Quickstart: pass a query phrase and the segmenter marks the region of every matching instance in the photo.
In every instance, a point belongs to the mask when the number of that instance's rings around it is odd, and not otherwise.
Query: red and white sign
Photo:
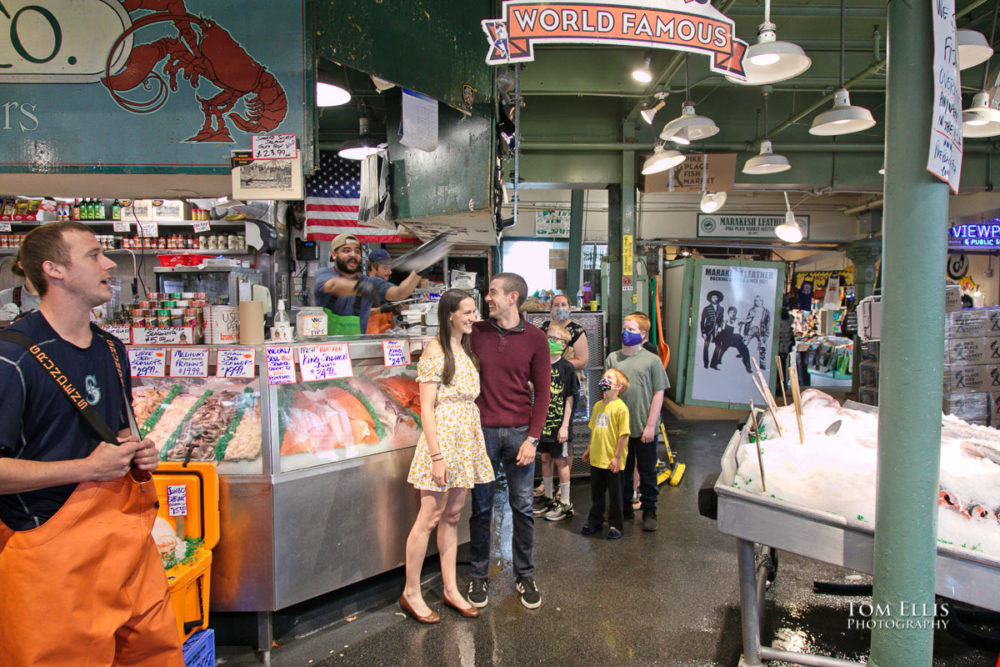
[[[249,347],[221,347],[217,349],[216,368],[216,377],[225,378],[253,378],[255,373],[255,348]]]

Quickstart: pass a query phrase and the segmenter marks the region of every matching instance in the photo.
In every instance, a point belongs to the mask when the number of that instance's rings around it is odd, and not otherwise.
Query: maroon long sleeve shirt
[[[482,425],[488,427],[517,427],[529,425],[529,436],[537,438],[541,436],[550,400],[551,365],[546,334],[526,321],[522,316],[519,324],[513,329],[502,329],[491,319],[475,323],[471,336],[472,348],[479,358],[481,373],[481,390],[476,402],[480,410]],[[530,380],[534,388],[534,401],[529,384]]]

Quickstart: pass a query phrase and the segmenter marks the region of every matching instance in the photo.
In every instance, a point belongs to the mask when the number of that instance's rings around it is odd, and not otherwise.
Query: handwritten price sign
[[[394,366],[407,366],[410,362],[410,356],[409,345],[407,341],[399,340],[388,340],[383,342],[383,348],[384,364],[389,367]]]
[[[132,377],[165,377],[167,353],[166,348],[150,347],[130,348],[128,352]]]
[[[216,369],[216,377],[223,378],[253,378],[255,370],[255,349],[250,347],[244,348],[219,348],[217,352]]]
[[[325,344],[321,345],[303,346],[298,348],[299,360],[303,381],[310,382],[347,377],[353,377],[353,371],[347,344]]]
[[[112,226],[113,232],[128,233],[130,230],[130,226],[128,221],[124,220],[117,220],[112,222]]]
[[[208,358],[209,350],[205,348],[176,348],[171,350],[170,357],[170,377],[187,377],[204,378],[208,376]]]
[[[102,329],[116,337],[127,345],[132,343],[131,335],[131,327],[128,325],[109,325],[101,325]]]
[[[187,516],[187,507],[186,486],[182,485],[167,485],[168,513],[169,516]]]
[[[150,222],[138,221],[139,237],[148,237],[153,238],[159,236],[158,231],[158,226],[156,222]]]
[[[294,358],[291,346],[265,346],[267,377],[269,384],[292,384],[296,382],[296,375],[294,363]]]
[[[252,159],[269,159],[290,158],[294,159],[297,155],[296,134],[275,134],[271,135],[252,135]]]

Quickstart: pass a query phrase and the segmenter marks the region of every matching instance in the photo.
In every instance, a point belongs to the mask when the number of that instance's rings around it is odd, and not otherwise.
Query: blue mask
[[[561,322],[569,319],[571,310],[567,307],[558,307],[553,310],[552,315],[554,319]]]
[[[634,346],[639,345],[643,342],[643,338],[642,334],[623,330],[622,333],[622,341],[625,346]]]
[[[598,386],[601,391],[609,391],[613,389],[613,384],[611,380],[607,378],[602,377],[598,382]]]

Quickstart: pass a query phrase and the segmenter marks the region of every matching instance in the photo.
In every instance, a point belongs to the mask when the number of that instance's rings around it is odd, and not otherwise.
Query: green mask
[[[559,355],[563,354],[564,344],[549,340],[548,342],[550,354],[555,355]]]

